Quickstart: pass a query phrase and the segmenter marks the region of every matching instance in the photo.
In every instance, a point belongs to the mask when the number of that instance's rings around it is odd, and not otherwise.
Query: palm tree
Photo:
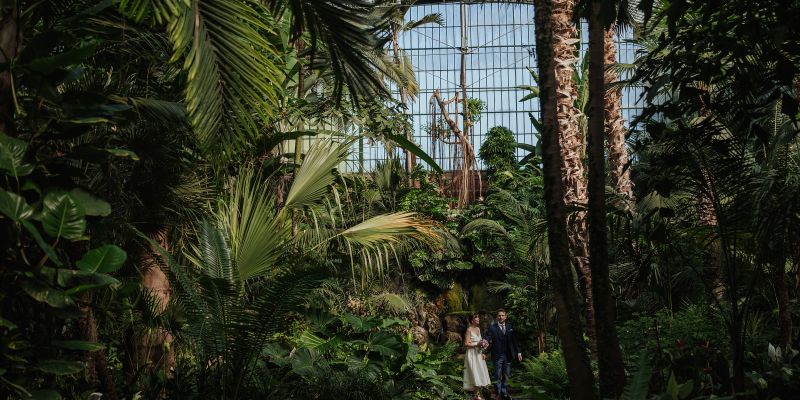
[[[573,208],[568,215],[568,228],[570,248],[579,285],[584,301],[584,315],[592,350],[595,351],[594,307],[592,300],[592,281],[588,258],[589,250],[585,208],[588,201],[587,182],[584,165],[588,107],[588,57],[584,57],[580,66],[576,66],[577,61],[576,56],[580,50],[580,41],[573,27],[556,37],[565,64],[555,67],[561,83],[559,93],[559,120],[565,133],[561,134],[562,150],[562,166],[565,188],[565,202]],[[542,87],[522,86],[518,88],[530,91],[521,101],[538,97]],[[540,122],[531,113],[530,118],[541,136],[543,129]],[[530,70],[533,79],[540,86],[539,78],[535,71]],[[565,52],[568,47],[573,49],[571,53]],[[571,11],[574,7],[574,2],[569,5]]]
[[[297,171],[282,208],[278,208],[268,182],[252,171],[246,170],[231,182],[230,194],[219,200],[213,220],[200,223],[197,239],[185,255],[188,265],[180,265],[164,251],[162,255],[170,260],[170,274],[176,291],[175,304],[188,314],[189,330],[176,335],[186,334],[193,345],[201,367],[198,384],[210,393],[220,389],[224,398],[238,398],[242,395],[263,347],[273,333],[281,329],[289,316],[300,309],[310,293],[322,280],[321,271],[309,269],[310,260],[340,241],[351,251],[350,256],[355,257],[398,241],[405,237],[427,238],[432,235],[425,223],[407,212],[375,216],[353,226],[331,232],[316,231],[312,225],[298,235],[292,235],[291,210],[299,211],[322,204],[335,178],[333,171],[346,157],[350,142],[319,141],[311,147],[302,166]],[[309,246],[308,236],[315,238],[313,246]]]
[[[605,56],[606,23],[601,16],[601,8],[611,4],[608,0],[604,4],[597,0],[589,2],[589,105],[588,128],[589,192],[589,240],[593,298],[593,302],[596,319],[597,348],[603,350],[597,352],[600,381],[600,394],[604,397],[619,397],[625,385],[625,372],[620,348],[615,326],[616,316],[609,275],[605,189],[606,185],[604,141],[606,85]]]
[[[120,10],[137,22],[145,21],[166,27],[173,48],[172,61],[180,62],[186,75],[185,97],[188,116],[196,132],[205,146],[222,145],[229,152],[257,139],[263,122],[276,116],[282,94],[279,90],[284,74],[279,53],[274,43],[281,42],[278,19],[288,15],[291,40],[307,33],[311,41],[311,55],[316,66],[327,68],[335,78],[334,93],[340,98],[346,87],[352,95],[372,95],[386,91],[375,73],[375,54],[381,47],[382,40],[378,35],[388,19],[377,10],[372,1],[313,0],[269,0],[265,2],[228,0],[205,0],[190,2],[171,0],[127,0],[119,2]]]
[[[617,193],[621,194],[634,202],[633,183],[630,176],[629,160],[626,142],[627,129],[625,129],[622,113],[622,100],[621,89],[618,84],[618,78],[615,66],[617,62],[617,47],[615,37],[616,23],[605,30],[604,39],[605,69],[605,128],[607,140],[609,175],[612,185]]]
[[[573,22],[575,0],[553,1],[552,29],[554,29],[553,56],[558,89],[556,93],[558,130],[560,143],[562,178],[564,182],[564,201],[575,208],[567,217],[568,238],[573,259],[573,265],[578,276],[578,282],[584,301],[584,315],[586,322],[586,329],[593,352],[596,348],[595,329],[595,315],[593,306],[592,281],[589,260],[589,243],[585,208],[588,202],[587,179],[584,163],[585,151],[585,131],[581,129],[582,111],[576,107],[578,96],[575,67],[577,60],[576,44],[580,41]]]
[[[574,57],[570,46],[565,46],[556,36],[560,34],[562,38],[570,37],[572,12],[572,2],[568,0],[538,0],[535,4],[535,26],[537,46],[537,58],[541,91],[540,96],[542,115],[542,148],[543,154],[545,201],[548,231],[548,244],[555,305],[558,318],[558,330],[566,360],[572,399],[594,399],[594,380],[582,336],[583,331],[578,314],[579,306],[575,296],[572,273],[565,197],[565,181],[562,174],[569,172],[562,168],[562,146],[563,130],[572,130],[569,118],[572,114],[568,112],[564,116],[567,120],[562,120],[560,110],[571,108],[572,101],[564,105],[565,96],[558,93],[567,90],[568,96],[572,71],[567,79],[560,71]]]
[[[798,35],[788,35],[785,44],[766,40],[772,30],[795,29],[796,23],[784,13],[775,13],[774,2],[759,1],[755,2],[732,2],[711,6],[704,2],[694,2],[684,5],[669,4],[664,12],[673,36],[659,36],[657,50],[644,57],[637,73],[639,83],[653,83],[666,73],[674,78],[647,89],[648,99],[658,95],[659,102],[648,105],[643,114],[647,123],[648,171],[672,186],[670,192],[687,192],[695,204],[699,198],[708,203],[706,209],[713,217],[714,225],[706,225],[707,217],[696,211],[695,221],[707,251],[719,251],[720,271],[725,290],[719,298],[710,296],[723,313],[730,338],[733,377],[730,385],[734,393],[744,390],[746,329],[753,311],[752,296],[766,271],[782,281],[785,276],[787,256],[791,252],[787,233],[797,227],[797,178],[791,155],[785,151],[797,144],[798,128],[796,122],[797,104],[791,97],[794,77],[782,70],[783,56],[776,56],[776,46],[796,45]],[[726,21],[731,30],[751,26],[754,17],[768,31],[743,29],[733,43],[723,40],[724,33],[700,21]],[[725,61],[712,70],[705,69],[702,58],[711,53]],[[730,54],[739,54],[743,48],[745,57],[729,59]],[[684,90],[688,84],[694,88],[689,95]]]

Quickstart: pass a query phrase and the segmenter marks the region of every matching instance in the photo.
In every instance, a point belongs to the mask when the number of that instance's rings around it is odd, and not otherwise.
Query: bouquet
[[[479,341],[477,346],[478,346],[480,353],[483,353],[488,349],[489,345],[488,341],[484,339],[483,339]]]

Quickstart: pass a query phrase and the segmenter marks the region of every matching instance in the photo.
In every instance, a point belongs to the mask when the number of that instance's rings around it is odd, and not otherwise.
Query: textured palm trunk
[[[717,301],[724,301],[724,297],[726,292],[725,273],[723,263],[723,251],[720,239],[717,237],[712,240],[704,256],[704,268],[712,283],[712,292]],[[700,194],[697,202],[697,206],[700,225],[706,227],[711,230],[716,230],[718,223],[714,203],[708,194]],[[706,174],[706,180],[711,178]]]
[[[781,257],[773,266],[773,281],[776,293],[778,308],[779,338],[779,343],[783,346],[787,346],[791,344],[792,336],[792,319],[790,305],[790,301],[788,279],[785,269],[785,258]]]
[[[593,376],[588,357],[582,337],[583,330],[578,316],[580,308],[575,293],[566,225],[567,219],[561,157],[562,153],[560,137],[562,127],[567,126],[559,118],[563,102],[561,93],[563,85],[556,70],[564,61],[557,57],[565,55],[555,52],[555,42],[563,40],[556,35],[563,34],[565,20],[569,26],[573,5],[571,0],[536,0],[535,5],[535,21],[536,47],[541,89],[540,98],[544,131],[542,135],[544,192],[545,198],[548,232],[548,244],[550,255],[551,280],[554,293],[554,303],[558,317],[558,331],[562,344],[570,385],[571,398],[576,400],[595,399]]]
[[[136,348],[137,368],[145,367],[152,370],[161,369],[167,378],[171,377],[175,362],[175,356],[172,344],[173,339],[171,334],[160,328],[153,329],[147,328],[139,334],[139,341]],[[166,309],[171,297],[171,290],[169,280],[164,270],[164,262],[153,249],[146,249],[141,258],[141,262],[144,267],[143,276],[143,290],[151,295],[158,303],[156,312],[161,313]],[[162,248],[169,249],[166,231],[161,231],[152,237]]]
[[[575,107],[577,96],[577,86],[573,76],[576,62],[575,43],[579,40],[572,19],[575,4],[574,0],[553,0],[553,53],[556,88],[556,107],[559,139],[561,147],[560,151],[562,176],[564,189],[564,200],[567,205],[576,205],[582,209],[588,204],[587,179],[583,162],[585,154],[585,137],[579,125],[580,110]],[[596,353],[595,315],[593,307],[591,274],[588,257],[589,249],[586,215],[585,211],[579,210],[568,214],[567,226],[568,238],[579,285],[584,302],[584,315],[586,322],[586,331],[589,338],[592,351]]]
[[[6,63],[15,58],[17,54],[19,33],[18,18],[18,11],[15,2],[10,2],[11,6],[3,6],[0,10],[0,63]],[[0,133],[13,135],[15,131],[14,118],[14,113],[13,88],[10,71],[3,71],[0,75]]]
[[[607,234],[605,183],[606,183],[604,134],[605,128],[606,73],[605,69],[606,59],[604,53],[607,36],[600,15],[600,3],[596,0],[591,3],[591,14],[589,20],[589,105],[588,128],[588,162],[589,166],[588,185],[588,210],[591,277],[593,285],[593,301],[596,320],[597,345],[602,351],[597,352],[601,398],[617,398],[621,395],[625,385],[625,371],[615,325],[616,318],[614,300],[611,293],[611,284],[609,276]]]
[[[85,357],[86,367],[86,377],[89,384],[96,387],[101,386],[104,393],[104,397],[114,400],[119,398],[116,389],[113,377],[108,367],[106,351],[104,348],[93,352],[86,353]],[[87,305],[81,306],[79,310],[81,315],[78,324],[81,340],[93,343],[98,343],[99,336],[97,322],[92,308],[88,303],[91,303],[90,299],[87,297]]]
[[[605,82],[606,86],[605,99],[605,128],[607,133],[608,161],[611,182],[617,193],[624,195],[630,200],[635,200],[633,193],[633,184],[630,177],[630,171],[627,166],[629,162],[626,146],[626,132],[622,112],[622,102],[621,89],[615,85],[618,80],[616,72],[611,67],[617,63],[617,51],[614,36],[614,26],[605,31],[604,41],[605,55]]]

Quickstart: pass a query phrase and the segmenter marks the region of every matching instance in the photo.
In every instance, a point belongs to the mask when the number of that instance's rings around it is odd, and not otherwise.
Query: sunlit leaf
[[[86,192],[81,189],[75,188],[70,191],[69,194],[79,206],[83,208],[85,215],[94,216],[108,216],[111,212],[111,208],[109,203]]]
[[[76,264],[77,267],[84,271],[90,272],[109,273],[116,271],[123,265],[126,260],[127,256],[126,252],[117,246],[109,244],[89,251]]]
[[[46,195],[43,201],[43,209],[39,218],[46,233],[52,237],[72,240],[80,238],[84,234],[86,227],[86,223],[83,210],[68,193],[60,192],[53,192]]]
[[[0,169],[7,171],[14,177],[24,176],[30,174],[33,170],[33,165],[25,163],[24,159],[27,148],[27,143],[21,140],[0,133]]]
[[[70,340],[58,340],[50,342],[54,345],[61,348],[72,350],[87,351],[91,352],[101,350],[106,348],[105,344],[100,343],[84,341]]]
[[[46,373],[57,375],[69,375],[78,373],[84,370],[85,366],[84,363],[77,361],[55,360],[45,360],[39,362],[36,366],[38,369]]]
[[[19,221],[28,218],[33,214],[33,210],[27,203],[24,198],[14,193],[0,189],[0,212],[9,218],[14,221]]]

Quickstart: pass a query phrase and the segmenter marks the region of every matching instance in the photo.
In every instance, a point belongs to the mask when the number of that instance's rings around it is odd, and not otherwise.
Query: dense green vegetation
[[[796,1],[641,1],[636,9],[627,2],[536,0],[538,72],[523,101],[540,101],[543,116],[530,119],[543,141],[535,146],[518,144],[508,128],[492,127],[476,154],[485,166],[486,196],[460,208],[444,172],[408,138],[409,121],[386,88],[391,84],[413,99],[419,89],[411,66],[386,53],[393,35],[426,23],[442,23],[436,15],[403,26],[402,17],[413,1],[321,0],[184,0],[3,1],[0,28],[0,397],[12,399],[106,398],[379,399],[463,399],[461,343],[469,312],[481,312],[485,323],[499,306],[506,308],[526,357],[510,379],[516,394],[534,399],[791,398],[800,392],[800,301],[800,3]],[[350,130],[392,148],[401,148],[421,161],[414,169],[391,157],[371,171],[348,173],[342,168],[357,138]],[[613,90],[621,84],[643,85],[645,108],[628,133],[615,131]],[[602,37],[615,25],[630,25],[643,52],[635,65],[603,65],[609,42]],[[575,42],[557,32],[570,32],[574,13],[590,20],[590,49],[581,66],[574,60]],[[486,104],[467,98],[469,125],[478,120]],[[607,71],[630,70],[629,82],[608,81]],[[531,153],[518,161],[518,148]]]

